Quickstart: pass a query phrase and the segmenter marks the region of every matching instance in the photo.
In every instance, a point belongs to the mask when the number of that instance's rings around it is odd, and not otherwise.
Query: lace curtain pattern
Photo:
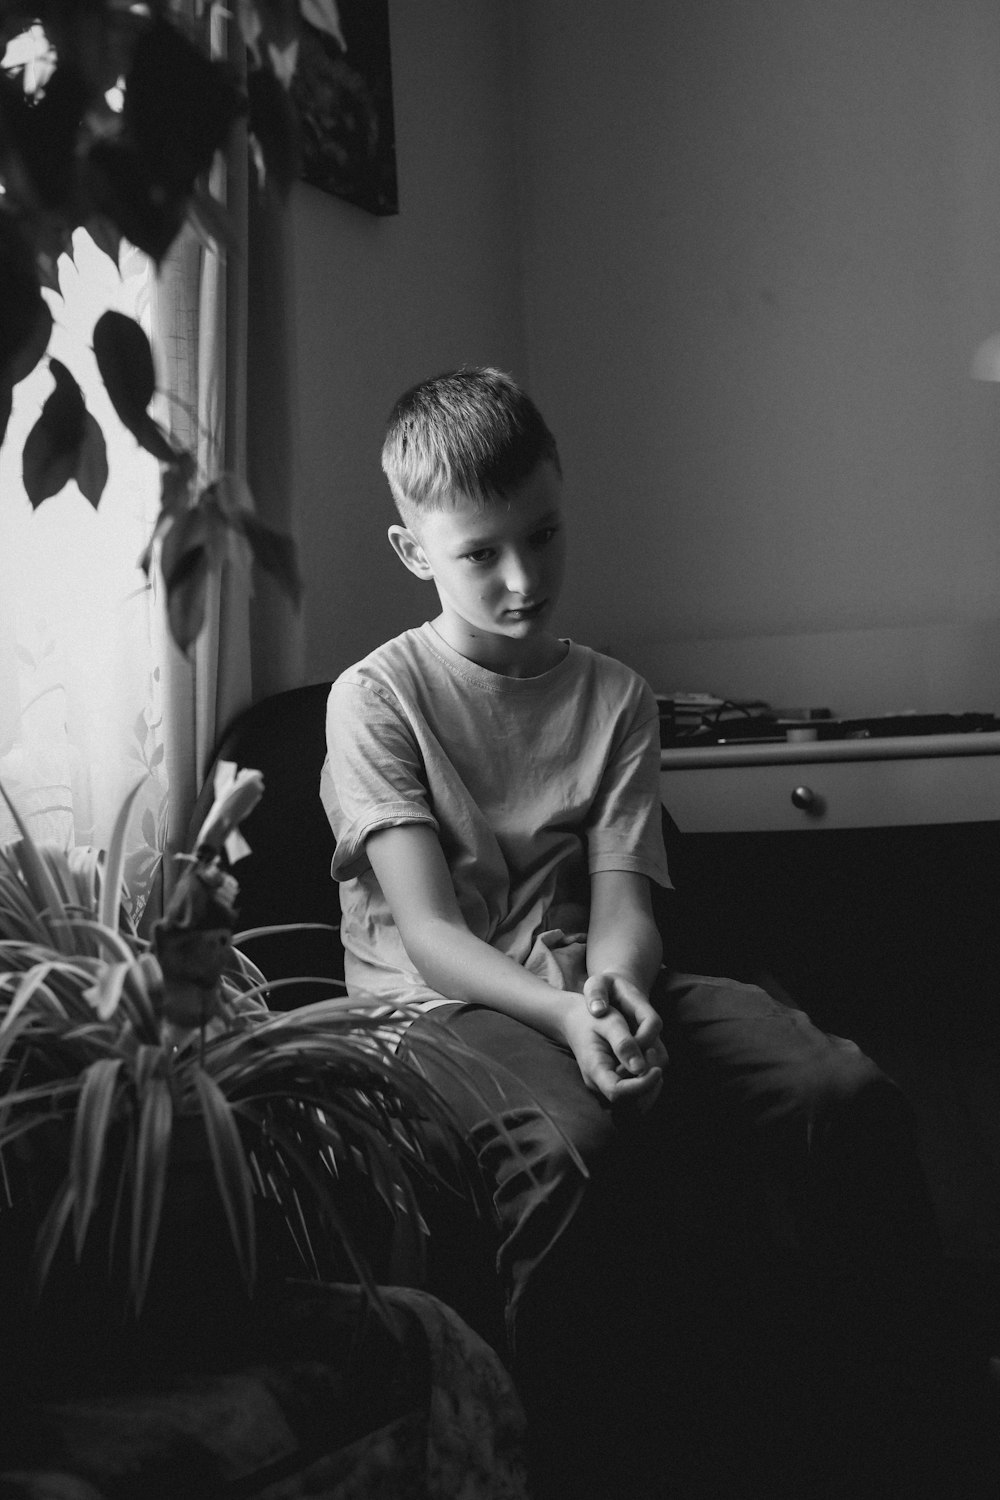
[[[90,345],[92,326],[104,308],[113,307],[148,324],[152,271],[144,255],[123,245],[120,272],[83,231],[76,231],[73,258],[60,258],[60,296],[48,294],[57,329],[50,350],[75,376],[107,440],[110,478],[96,511],[72,482],[33,512],[21,483],[21,455],[25,440],[53,383],[44,360],[16,389],[7,439],[0,450],[0,781],[14,799],[36,837],[61,844],[106,847],[117,811],[126,793],[142,781],[131,821],[126,872],[134,917],[141,915],[164,848],[168,785],[164,740],[164,640],[155,588],[136,565],[159,508],[159,468],[119,423],[103,390]],[[16,836],[16,828],[5,804],[0,804],[0,841]]]

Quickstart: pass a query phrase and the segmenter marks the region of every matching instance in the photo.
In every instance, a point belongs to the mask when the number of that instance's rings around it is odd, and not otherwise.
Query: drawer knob
[[[801,785],[794,788],[791,794],[791,800],[794,806],[807,813],[814,815],[820,815],[824,810],[824,800],[808,786]]]

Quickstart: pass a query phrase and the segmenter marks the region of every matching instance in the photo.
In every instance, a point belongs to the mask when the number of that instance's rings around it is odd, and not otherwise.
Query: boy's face
[[[460,495],[445,509],[430,511],[420,519],[419,528],[390,527],[390,542],[407,567],[419,577],[435,581],[442,613],[435,624],[446,640],[463,655],[494,671],[522,675],[545,671],[562,653],[549,627],[564,577],[565,543],[561,514],[561,482],[553,465],[544,461],[518,486],[501,499],[484,504]]]

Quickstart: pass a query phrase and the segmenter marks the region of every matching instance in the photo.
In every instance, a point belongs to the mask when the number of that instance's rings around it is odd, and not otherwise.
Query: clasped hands
[[[651,1107],[661,1090],[667,1054],[660,1037],[662,1021],[642,989],[625,976],[607,972],[589,977],[584,986],[581,1003],[568,1007],[564,1022],[567,1042],[573,1052],[586,1085],[615,1105],[627,1103],[643,1113]]]

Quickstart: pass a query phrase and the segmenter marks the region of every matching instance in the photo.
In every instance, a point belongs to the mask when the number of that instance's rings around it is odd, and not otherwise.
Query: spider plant
[[[69,1244],[78,1261],[99,1223],[110,1265],[125,1266],[125,1302],[138,1316],[146,1297],[178,1145],[195,1134],[215,1188],[243,1283],[250,1293],[257,1277],[259,1205],[277,1205],[299,1266],[309,1275],[324,1274],[332,1247],[377,1305],[378,1294],[365,1245],[343,1204],[342,1182],[352,1173],[364,1173],[406,1240],[420,1223],[416,1189],[421,1179],[437,1176],[424,1147],[430,1121],[451,1183],[463,1181],[458,1134],[439,1094],[396,1054],[403,1016],[389,1017],[336,996],[284,1013],[267,1010],[268,982],[233,942],[235,882],[220,864],[224,844],[237,856],[238,823],[263,791],[259,773],[229,769],[165,915],[149,942],[130,926],[121,902],[124,835],[134,791],[121,809],[106,855],[37,844],[4,789],[21,837],[0,849],[0,1224],[4,1185],[8,1203],[41,1190],[34,1266],[41,1287],[61,1246]],[[443,1043],[450,1065],[462,1067],[459,1053]]]

